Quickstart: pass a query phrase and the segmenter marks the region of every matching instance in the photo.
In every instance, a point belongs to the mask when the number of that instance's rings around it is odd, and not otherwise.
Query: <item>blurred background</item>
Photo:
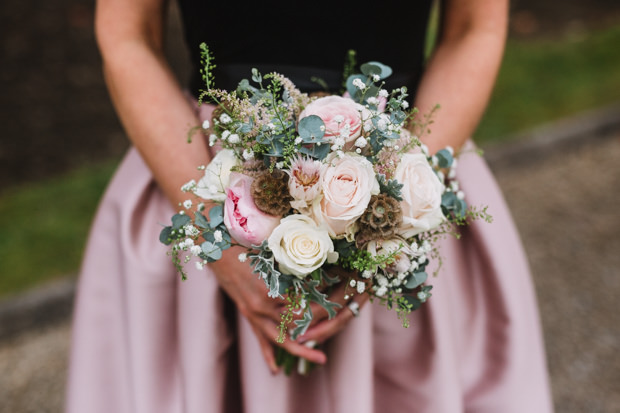
[[[620,3],[616,0],[512,0],[509,41],[495,93],[474,139],[482,146],[513,211],[529,257],[539,299],[557,412],[620,412],[620,327],[618,297],[620,293],[620,107]],[[105,89],[93,33],[93,0],[3,0],[0,5],[0,107],[4,128],[0,142],[0,324],[0,412],[61,412],[68,346],[70,299],[90,221],[106,184],[128,146]],[[169,19],[168,53],[182,82],[188,76],[177,11],[173,4]],[[54,318],[52,307],[43,310],[36,305],[54,294],[64,306]]]

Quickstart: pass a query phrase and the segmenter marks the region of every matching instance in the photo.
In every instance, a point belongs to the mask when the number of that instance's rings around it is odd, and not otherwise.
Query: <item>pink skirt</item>
[[[448,239],[440,247],[445,262],[437,278],[432,279],[433,297],[410,317],[411,326],[405,330],[394,312],[370,304],[338,335],[325,344],[329,362],[306,377],[270,374],[248,323],[224,296],[211,272],[189,269],[189,279],[182,283],[158,237],[163,224],[167,224],[174,211],[154,181],[152,175],[136,150],[131,148],[114,177],[98,209],[85,254],[75,306],[67,403],[67,413],[174,413],[239,412],[258,413],[433,412],[543,413],[553,411],[537,304],[524,251],[502,194],[483,159],[470,151],[461,157],[458,167],[460,183],[470,205],[488,206],[495,221],[491,224],[479,220],[464,230],[461,240]]]

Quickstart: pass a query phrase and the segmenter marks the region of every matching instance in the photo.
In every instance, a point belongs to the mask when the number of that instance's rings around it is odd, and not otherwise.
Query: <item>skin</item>
[[[103,61],[104,76],[113,104],[127,134],[151,170],[157,183],[172,205],[179,205],[186,197],[179,189],[187,181],[201,178],[195,166],[207,164],[211,159],[205,141],[195,138],[190,146],[185,143],[187,130],[200,123],[164,56],[164,23],[168,3],[163,0],[98,0],[96,8],[96,37]],[[436,115],[432,133],[425,141],[432,153],[448,145],[458,149],[471,136],[486,106],[499,67],[505,41],[508,7],[507,0],[448,0],[443,2],[444,9],[442,29],[438,45],[420,85],[415,105],[424,113],[440,101],[442,108]],[[288,339],[282,344],[276,343],[282,303],[268,297],[264,283],[252,274],[248,264],[239,262],[237,258],[242,249],[232,248],[225,252],[222,259],[210,265],[221,287],[235,303],[239,311],[250,323],[259,341],[264,359],[273,373],[278,372],[272,346],[281,346],[290,353],[320,364],[327,362],[324,352],[303,346],[303,342],[311,340],[322,342],[340,331],[354,317],[345,305],[331,321],[321,307],[313,308],[314,324],[297,342]],[[330,300],[346,305],[344,283],[331,293]],[[368,299],[358,295],[355,299],[362,306]]]

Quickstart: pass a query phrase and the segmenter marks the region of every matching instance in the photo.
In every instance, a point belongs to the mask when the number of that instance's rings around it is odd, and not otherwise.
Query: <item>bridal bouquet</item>
[[[455,233],[452,224],[467,224],[468,218],[485,216],[486,212],[468,208],[455,177],[456,160],[451,148],[445,148],[431,156],[418,138],[428,131],[432,113],[416,119],[417,110],[408,108],[406,88],[384,90],[382,81],[392,73],[390,67],[376,61],[360,65],[360,73],[349,74],[346,79],[346,92],[340,95],[310,96],[299,91],[290,80],[278,73],[262,74],[253,69],[250,80],[242,80],[236,91],[229,92],[213,88],[213,58],[203,44],[202,53],[205,66],[203,77],[207,87],[200,96],[218,104],[211,119],[200,127],[218,151],[210,163],[203,167],[204,176],[183,186],[182,190],[194,196],[161,232],[160,241],[172,247],[170,253],[179,272],[185,277],[184,265],[193,260],[199,268],[222,257],[222,251],[239,244],[247,249],[238,259],[248,262],[267,286],[269,297],[286,298],[288,305],[282,317],[279,340],[284,340],[288,330],[293,339],[306,331],[312,319],[311,302],[319,303],[333,317],[339,305],[328,300],[327,291],[336,283],[347,282],[347,295],[364,294],[394,310],[407,327],[409,315],[431,296],[426,268],[431,258],[437,255],[436,242],[444,234]],[[332,271],[339,266],[348,274],[344,280],[341,271]]]

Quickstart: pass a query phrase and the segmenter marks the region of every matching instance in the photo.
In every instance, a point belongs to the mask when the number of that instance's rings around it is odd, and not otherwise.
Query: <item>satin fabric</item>
[[[543,413],[552,411],[546,364],[536,300],[524,251],[500,190],[484,161],[470,149],[459,159],[458,176],[469,205],[487,206],[495,221],[491,224],[479,220],[463,230],[460,241],[449,237],[440,244],[444,263],[437,277],[431,280],[433,297],[410,317],[411,327],[404,329],[394,313],[376,304],[367,304],[342,332],[325,344],[329,362],[306,377],[270,374],[250,326],[225,297],[212,274],[189,267],[189,280],[182,282],[172,266],[166,247],[158,242],[158,233],[174,213],[136,149],[130,149],[110,184],[99,207],[89,239],[79,281],[75,311],[66,409],[68,413],[173,413],[239,412],[254,413],[323,412],[327,413],[418,412]],[[201,116],[207,118],[209,110],[203,105]]]

